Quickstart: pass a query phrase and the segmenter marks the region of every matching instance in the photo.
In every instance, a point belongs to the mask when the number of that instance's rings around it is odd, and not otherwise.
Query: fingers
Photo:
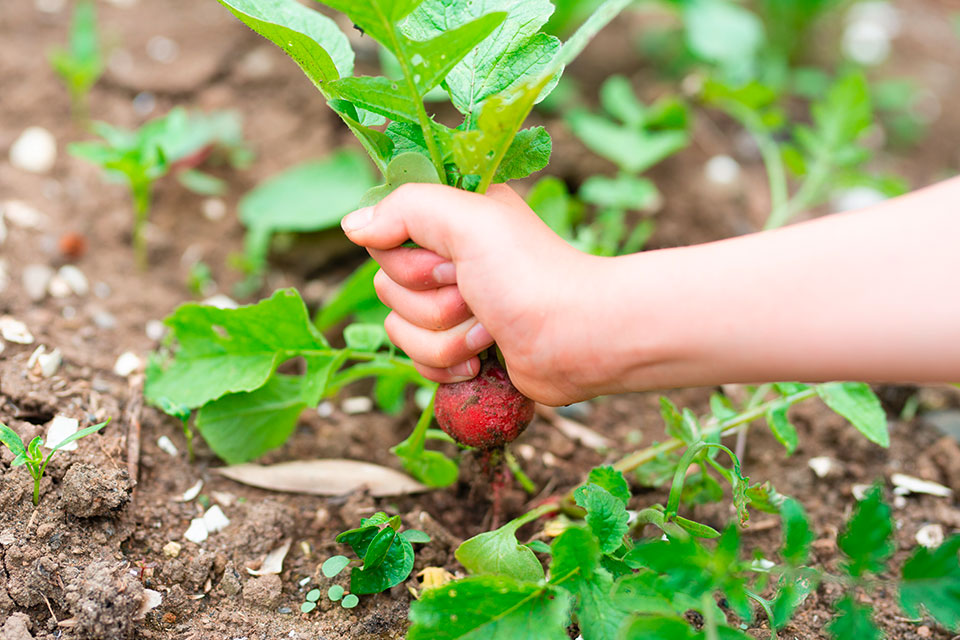
[[[417,326],[434,331],[441,331],[453,328],[470,318],[472,314],[456,286],[450,285],[418,291],[396,282],[381,269],[374,278],[374,286],[380,300],[407,321]]]
[[[446,370],[452,375],[467,375],[461,370],[452,369],[458,365],[470,361],[476,354],[493,344],[494,340],[487,331],[473,316],[457,325],[445,330],[433,331],[413,324],[394,311],[387,316],[384,324],[391,341],[404,351],[412,360],[428,368]]]
[[[390,279],[399,284],[410,289],[419,290],[431,289],[439,286],[454,284],[456,280],[455,265],[430,250],[415,248],[399,247],[394,249],[386,250],[370,249],[369,253]]]
[[[474,357],[469,360],[448,369],[441,369],[430,367],[414,361],[414,365],[418,372],[426,378],[438,383],[445,384],[466,381],[476,376],[480,368],[480,361],[478,357]]]

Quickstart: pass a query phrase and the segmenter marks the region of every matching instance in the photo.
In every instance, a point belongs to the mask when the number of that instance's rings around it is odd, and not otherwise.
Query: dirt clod
[[[135,619],[140,611],[144,597],[144,588],[123,562],[99,561],[87,566],[79,578],[68,585],[65,594],[66,605],[76,622],[74,632],[78,637],[93,640],[122,640],[133,637],[136,626]]]
[[[30,632],[32,625],[30,618],[25,613],[15,613],[6,620],[0,633],[0,640],[34,640]]]
[[[260,607],[267,609],[275,609],[279,603],[282,593],[282,583],[280,577],[276,575],[266,575],[250,579],[243,587],[243,599],[245,604]]]
[[[62,488],[64,506],[67,512],[75,516],[85,518],[110,515],[122,509],[129,501],[132,488],[128,473],[125,469],[113,469],[82,463],[71,465],[64,476]]]

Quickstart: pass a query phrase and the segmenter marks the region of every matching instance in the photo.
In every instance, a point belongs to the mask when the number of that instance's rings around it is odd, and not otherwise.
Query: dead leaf
[[[239,483],[269,490],[313,495],[330,496],[344,495],[363,489],[368,489],[373,497],[397,496],[426,491],[428,487],[398,471],[370,463],[343,459],[317,459],[313,460],[287,462],[267,466],[252,464],[245,464],[215,469],[220,474]]]
[[[259,569],[255,569],[246,568],[251,575],[258,576],[273,574],[281,574],[283,562],[291,546],[292,539],[288,538],[281,546],[269,552],[265,557]]]

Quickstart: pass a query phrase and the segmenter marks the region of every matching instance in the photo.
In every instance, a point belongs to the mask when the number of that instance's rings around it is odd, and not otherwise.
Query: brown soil
[[[430,532],[434,541],[419,551],[414,574],[427,565],[459,570],[452,553],[460,540],[481,531],[488,510],[481,494],[470,489],[471,460],[458,487],[415,497],[375,499],[359,494],[334,499],[274,494],[237,485],[210,472],[219,462],[200,443],[196,462],[189,463],[180,425],[153,409],[140,407],[138,375],[126,380],[111,373],[116,357],[129,349],[144,356],[157,345],[144,334],[148,321],[161,319],[190,296],[184,284],[190,263],[200,258],[209,264],[224,293],[240,277],[228,268],[228,256],[241,249],[242,229],[232,214],[216,222],[201,215],[202,201],[170,181],[159,186],[149,232],[150,272],[136,273],[129,244],[131,208],[123,188],[102,183],[95,169],[67,155],[64,145],[85,136],[69,119],[69,104],[42,54],[64,38],[69,12],[43,13],[24,0],[0,11],[0,200],[22,200],[45,215],[38,229],[23,229],[8,222],[9,236],[0,253],[12,282],[0,292],[0,312],[24,321],[38,340],[30,347],[8,343],[0,358],[0,419],[27,439],[42,433],[54,414],[77,418],[85,425],[112,416],[104,431],[79,442],[79,450],[56,455],[42,484],[40,507],[31,505],[32,483],[23,467],[11,468],[9,451],[0,454],[0,628],[1,639],[401,638],[414,578],[387,593],[365,598],[351,611],[322,599],[318,611],[304,616],[298,610],[308,588],[330,584],[319,573],[319,562],[342,549],[333,542],[336,533],[381,508],[403,514],[407,524]],[[292,63],[213,3],[170,0],[126,8],[101,4],[101,24],[115,48],[109,75],[93,92],[91,110],[96,117],[122,126],[140,123],[130,100],[146,90],[157,100],[153,116],[175,105],[238,109],[260,158],[250,170],[231,175],[227,207],[256,182],[296,162],[315,157],[351,139]],[[959,445],[917,422],[893,422],[891,449],[873,447],[830,411],[811,404],[795,411],[801,447],[790,459],[763,428],[752,431],[744,470],[755,480],[772,480],[779,490],[803,501],[817,526],[816,560],[831,569],[839,562],[834,536],[853,504],[852,487],[903,472],[948,484],[960,493]],[[754,228],[766,208],[764,180],[754,159],[744,157],[746,189],[718,195],[701,178],[704,159],[734,147],[729,134],[705,117],[698,119],[695,144],[653,173],[667,200],[654,244],[661,246],[711,240]],[[516,490],[505,494],[506,515],[577,483],[590,467],[662,437],[655,393],[598,399],[586,422],[620,444],[604,457],[580,447],[538,419],[515,446],[541,494],[532,499]],[[266,462],[313,457],[343,457],[397,465],[386,449],[406,436],[416,416],[347,415],[337,410],[328,418],[307,411],[289,444],[265,457]],[[945,25],[948,3],[902,2],[907,27],[893,69],[913,76],[951,105],[959,87],[951,78],[960,50]],[[361,258],[335,233],[286,256],[264,290],[293,283],[315,304]],[[76,263],[94,285],[91,295],[30,302],[20,284],[23,267],[32,264],[62,265],[57,241],[66,231],[85,235],[90,249]],[[905,157],[884,156],[884,164],[901,171],[918,187],[956,169],[960,118],[945,107],[925,147]],[[896,509],[900,555],[905,555],[921,525],[940,522],[948,532],[960,530],[960,510],[952,499],[908,496]],[[56,134],[61,150],[50,176],[27,175],[6,162],[6,151],[23,128],[42,125]],[[951,638],[932,622],[900,618],[891,592],[866,595],[889,639]],[[204,497],[221,505],[232,524],[200,545],[183,540],[183,532],[202,507],[175,499],[200,479]],[[573,181],[605,167],[577,146],[559,123],[551,123],[557,142],[555,171]],[[824,586],[810,599],[784,637],[820,638],[837,593]],[[35,344],[61,348],[65,361],[55,376],[45,379],[26,369]],[[294,540],[281,576],[252,577],[247,570],[286,539]],[[777,522],[758,516],[745,540],[770,554],[778,544]],[[170,65],[151,61],[145,47],[152,36],[171,37],[179,46],[179,57]],[[838,463],[838,474],[817,480],[806,464],[813,455],[831,455]],[[718,527],[730,518],[727,504],[698,508],[694,516]],[[671,392],[673,400],[703,410],[709,389]],[[606,39],[574,74],[609,63]],[[161,606],[141,616],[146,588],[162,593]],[[940,404],[960,404],[953,393],[940,389],[924,392]],[[173,457],[156,445],[161,435],[170,438],[182,453]],[[662,491],[639,495],[638,504],[665,500]],[[651,70],[641,69],[636,78],[655,86]],[[140,455],[130,460],[131,440],[140,437]],[[750,634],[768,638],[763,622]]]

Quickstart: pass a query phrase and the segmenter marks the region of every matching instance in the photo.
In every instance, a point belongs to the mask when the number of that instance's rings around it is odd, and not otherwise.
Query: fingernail
[[[475,376],[476,372],[474,369],[474,361],[472,359],[448,368],[446,372],[457,379],[466,380],[470,379]]]
[[[466,346],[472,351],[478,351],[488,346],[494,342],[493,338],[487,330],[479,322],[467,332],[465,338]]]
[[[433,269],[432,274],[436,282],[440,284],[456,284],[456,270],[455,265],[451,262],[446,262],[438,265]]]
[[[361,229],[366,226],[372,221],[374,213],[374,207],[366,207],[357,210],[344,217],[341,221],[341,226],[344,231],[349,233]]]

